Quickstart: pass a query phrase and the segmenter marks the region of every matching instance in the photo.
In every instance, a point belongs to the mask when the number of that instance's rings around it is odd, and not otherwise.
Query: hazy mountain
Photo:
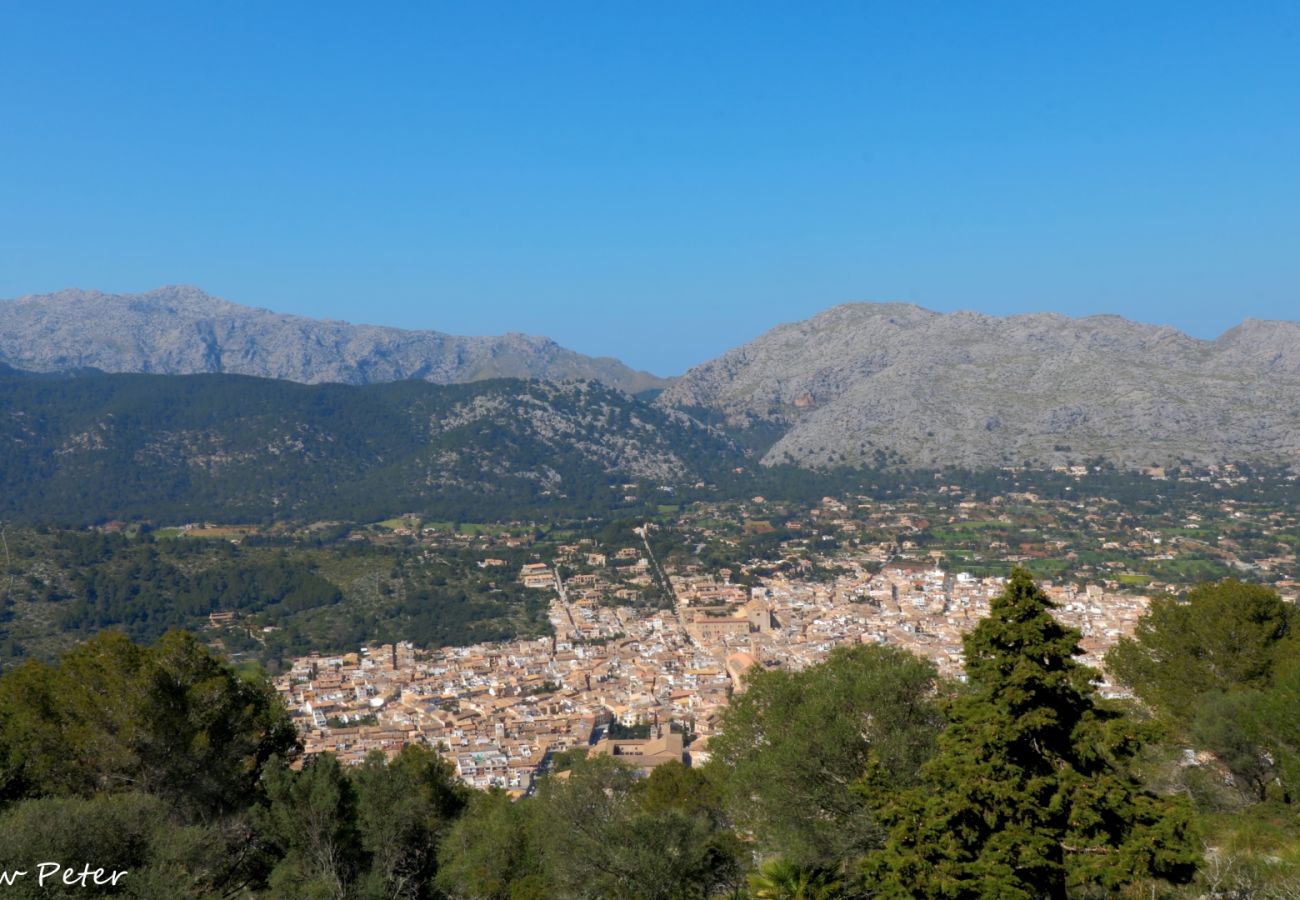
[[[1054,464],[1101,456],[1123,465],[1157,465],[1184,459],[1192,462],[1241,461],[1295,465],[1300,459],[1300,323],[1247,321],[1213,341],[1196,340],[1173,328],[1135,323],[1113,315],[1077,319],[1053,314],[994,317],[970,313],[939,314],[907,304],[851,304],[834,308],[808,320],[779,327],[687,373],[667,388],[657,403],[706,410],[739,428],[761,426],[780,435],[763,460],[818,465],[889,460],[924,466],[954,464],[975,467],[1030,461]]]
[[[0,302],[0,361],[30,371],[59,371],[91,366],[105,371],[171,374],[232,373],[312,383],[331,382],[361,384],[417,379],[446,384],[500,377],[597,380],[632,393],[664,386],[664,379],[631,369],[615,359],[587,357],[564,348],[549,339],[513,333],[495,337],[462,337],[439,333],[311,319],[242,306],[213,297],[194,287],[166,287],[140,295],[117,295],[75,290]]]
[[[165,376],[124,374],[34,375],[0,368],[0,518],[78,522],[114,518],[253,520],[318,517],[360,519],[406,511],[425,512],[442,519],[604,514],[625,504],[626,482],[644,482],[656,486],[689,485],[744,461],[727,439],[682,413],[660,409],[596,382],[555,383],[501,379],[446,386],[411,381],[366,386],[312,385],[228,375]],[[633,493],[651,505],[670,495],[657,491]]]

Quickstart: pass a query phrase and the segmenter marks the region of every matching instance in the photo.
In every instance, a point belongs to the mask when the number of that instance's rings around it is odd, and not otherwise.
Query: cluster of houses
[[[357,763],[375,749],[394,754],[405,743],[420,742],[439,749],[467,784],[526,793],[558,752],[576,749],[615,755],[645,770],[672,760],[693,763],[707,758],[708,743],[731,696],[745,687],[755,668],[801,668],[821,662],[836,646],[871,643],[903,647],[933,661],[944,676],[961,678],[962,638],[988,611],[990,600],[1003,589],[1003,579],[948,573],[918,564],[873,565],[866,551],[832,580],[815,582],[774,575],[750,587],[696,572],[668,574],[663,589],[669,601],[660,607],[611,604],[612,581],[576,569],[605,565],[604,555],[576,546],[564,552],[587,556],[567,579],[559,566],[532,562],[518,573],[524,585],[551,592],[552,638],[423,650],[404,644],[365,648],[350,654],[299,658],[275,683],[297,723],[308,755],[330,750],[347,763]],[[1147,598],[1048,585],[1060,619],[1081,632],[1085,661],[1099,667],[1105,650],[1132,629],[1146,608]],[[654,564],[636,548],[624,549],[625,575],[652,580]],[[1103,692],[1119,693],[1103,681]]]

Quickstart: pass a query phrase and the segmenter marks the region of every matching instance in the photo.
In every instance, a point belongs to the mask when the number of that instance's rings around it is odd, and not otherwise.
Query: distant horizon
[[[27,292],[13,296],[0,296],[0,303],[36,300],[73,292],[110,297],[148,296],[172,289],[195,290],[210,298],[252,310],[325,322],[330,321],[358,327],[374,327],[414,332],[436,332],[455,337],[496,337],[512,334],[549,339],[562,347],[590,357],[614,359],[636,370],[665,379],[677,378],[692,368],[710,361],[781,326],[799,323],[843,306],[904,306],[939,315],[968,314],[1000,319],[1035,316],[1060,316],[1074,320],[1094,318],[1114,318],[1145,326],[1172,328],[1195,340],[1211,342],[1247,322],[1270,322],[1300,324],[1300,319],[1273,318],[1268,319],[1247,315],[1212,335],[1201,336],[1170,322],[1152,322],[1115,312],[1100,312],[1073,314],[1050,309],[1041,309],[999,314],[966,307],[947,310],[935,309],[920,303],[898,300],[853,300],[831,303],[801,318],[776,321],[762,327],[750,338],[722,347],[716,352],[675,371],[662,371],[638,365],[615,353],[572,346],[553,334],[531,332],[513,328],[481,333],[454,332],[436,325],[410,326],[358,318],[316,315],[243,302],[239,299],[217,294],[195,283],[174,283],[138,291],[121,291],[73,286],[41,293]]]

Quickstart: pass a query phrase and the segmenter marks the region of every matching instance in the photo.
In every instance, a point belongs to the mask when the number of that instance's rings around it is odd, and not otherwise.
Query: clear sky
[[[194,284],[232,301],[310,315],[474,334],[525,331],[670,375],[771,328],[848,300],[902,300],[940,310],[1113,312],[1211,337],[1244,317],[1300,319],[1300,4],[1292,0],[882,3],[570,2],[84,2],[0,0],[0,298],[77,287],[132,293],[171,283]]]

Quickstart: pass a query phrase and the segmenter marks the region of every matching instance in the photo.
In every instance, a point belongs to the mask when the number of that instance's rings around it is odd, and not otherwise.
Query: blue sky
[[[1300,319],[1300,10],[1295,2],[681,3],[76,3],[0,2],[0,297],[78,287],[124,292],[186,282],[237,302],[304,314],[471,334],[528,331],[663,374],[677,373],[771,327],[849,300],[903,300],[939,310],[1113,312],[1211,337],[1245,317]]]

